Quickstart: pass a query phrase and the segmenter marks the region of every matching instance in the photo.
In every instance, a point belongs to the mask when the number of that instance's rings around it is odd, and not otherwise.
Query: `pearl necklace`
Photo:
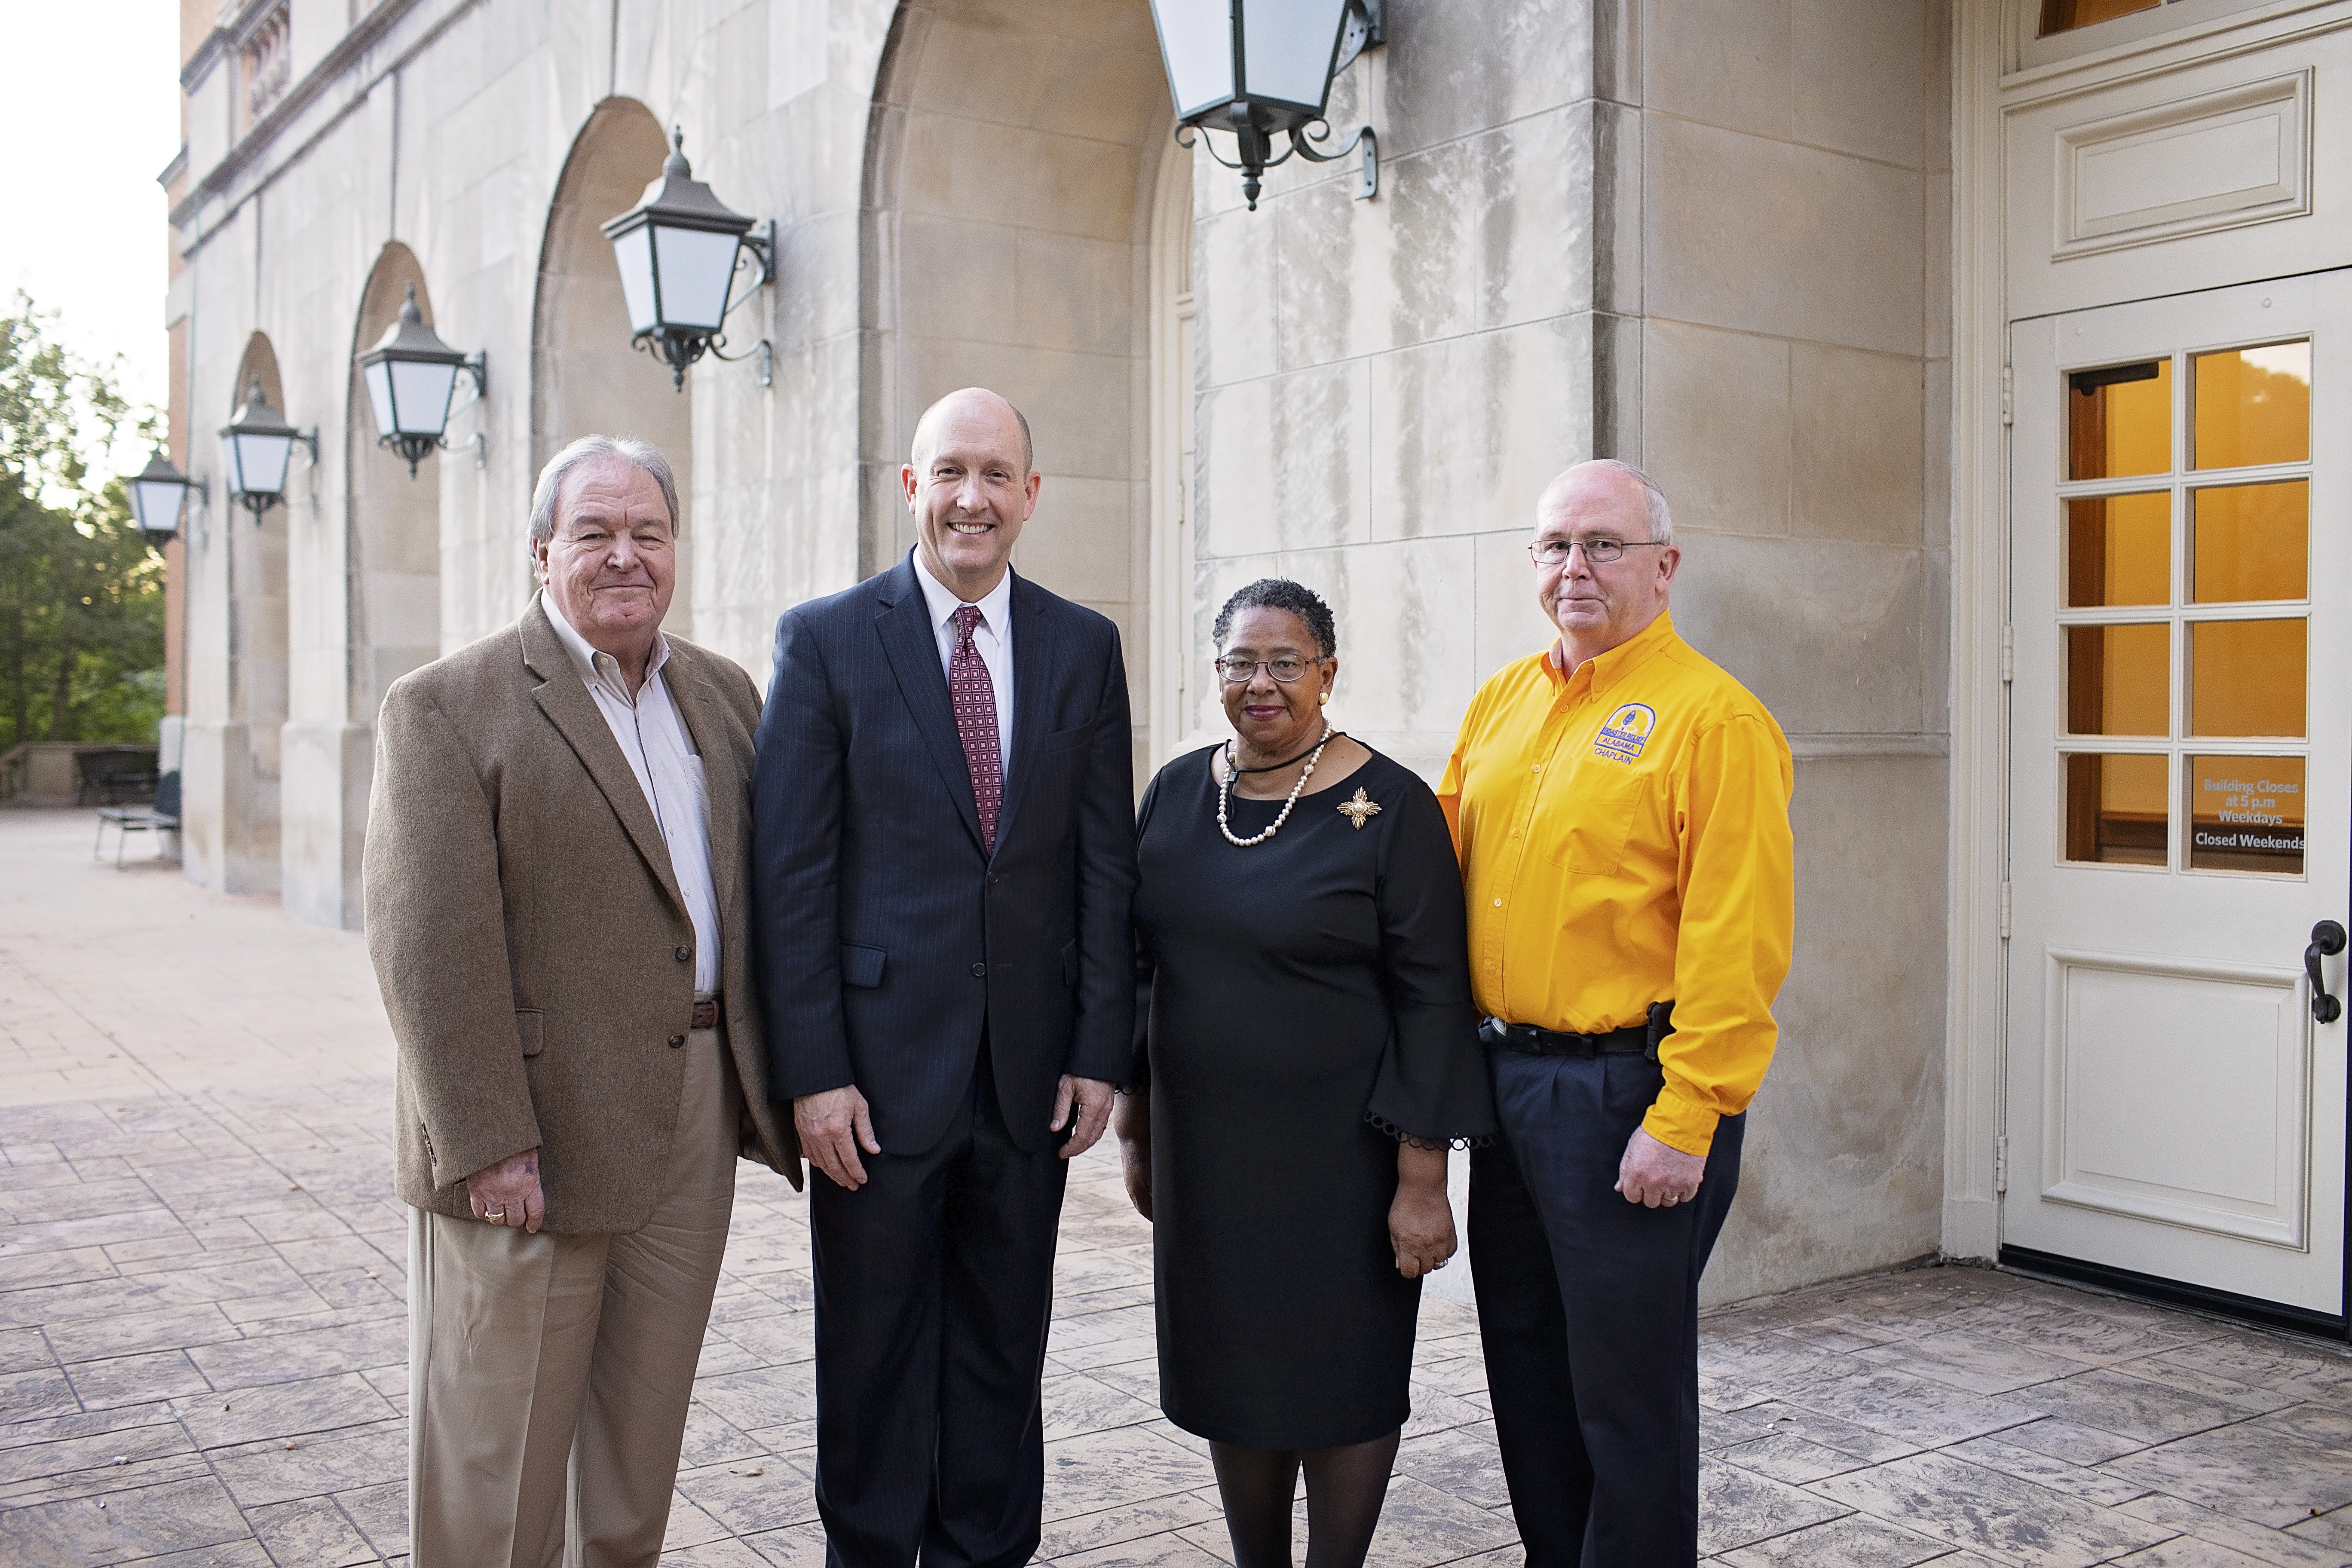
[[[1287,819],[1312,773],[1326,745],[1338,732],[1327,722],[1322,738],[1307,759],[1306,765],[1274,822],[1259,834],[1247,838],[1237,837],[1231,830],[1228,821],[1228,807],[1234,778],[1239,771],[1233,742],[1229,741],[1226,747],[1227,776],[1221,782],[1217,819],[1221,833],[1229,844],[1243,848],[1257,846],[1272,838]]]

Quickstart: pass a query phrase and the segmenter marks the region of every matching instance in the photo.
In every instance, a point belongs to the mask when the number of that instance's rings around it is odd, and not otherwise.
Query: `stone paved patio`
[[[0,1564],[345,1565],[404,1560],[404,1216],[388,1196],[388,1042],[359,940],[291,922],[268,900],[210,896],[163,870],[93,867],[87,814],[0,814]],[[2352,1561],[2352,1360],[2336,1349],[1984,1269],[1934,1268],[1852,1280],[1710,1314],[1704,1354],[1706,1551],[1727,1565],[2339,1565]],[[1125,1206],[1112,1160],[1097,1152],[1075,1173],[1065,1222],[1047,1397],[1047,1524],[1041,1558],[1094,1568],[1132,1563],[1216,1568],[1228,1555],[1202,1446],[1157,1417],[1146,1226]],[[811,1499],[810,1289],[803,1203],[780,1179],[746,1169],[726,1274],[703,1360],[666,1563],[814,1568],[823,1556]],[[1495,1454],[1474,1311],[1433,1299],[1424,1306],[1412,1418],[1373,1558],[1384,1565],[1520,1561]]]

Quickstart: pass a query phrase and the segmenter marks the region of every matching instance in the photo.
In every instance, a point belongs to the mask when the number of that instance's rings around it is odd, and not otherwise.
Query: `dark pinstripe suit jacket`
[[[1032,1152],[1046,1144],[1055,1082],[1063,1072],[1118,1082],[1129,1066],[1133,999],[1129,912],[1135,876],[1131,745],[1127,681],[1117,627],[1107,618],[1014,576],[1011,604],[1014,725],[995,853],[986,855],[941,661],[911,559],[855,587],[788,611],[777,624],[774,677],[757,737],[752,863],[753,921],[775,1095],[785,1100],[855,1083],[870,1102],[877,1139],[887,1152],[917,1154],[936,1143],[966,1093],[985,1024],[1000,1104],[1015,1142]]]

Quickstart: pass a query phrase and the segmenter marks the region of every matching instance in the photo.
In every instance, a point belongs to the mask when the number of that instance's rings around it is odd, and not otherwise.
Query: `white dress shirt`
[[[1013,574],[1009,566],[996,586],[976,603],[982,617],[973,633],[973,644],[990,675],[998,726],[1000,767],[1009,780],[1013,728],[1013,655],[1011,636],[1010,607]],[[943,668],[951,676],[951,659],[960,638],[954,615],[963,603],[953,591],[932,575],[917,551],[911,559],[933,624]]]
[[[633,700],[616,658],[593,647],[570,624],[551,597],[541,595],[548,616],[639,784],[662,835],[695,933],[694,985],[698,992],[717,992],[720,975],[720,939],[709,844],[708,787],[704,768],[672,700],[662,671],[670,656],[666,638],[657,634],[646,677]]]

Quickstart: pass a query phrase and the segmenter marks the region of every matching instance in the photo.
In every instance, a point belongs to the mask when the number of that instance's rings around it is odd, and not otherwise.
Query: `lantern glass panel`
[[[662,325],[715,331],[720,326],[734,273],[739,237],[730,233],[673,227],[657,223],[650,226],[658,264],[659,306]]]
[[[1347,0],[1243,0],[1244,98],[1284,103],[1319,112],[1324,106]]]
[[[388,366],[398,434],[439,437],[445,430],[457,368],[447,363],[420,362],[392,362]]]
[[[1153,8],[1179,121],[1230,100],[1234,95],[1230,0],[1153,0]]]
[[[135,480],[129,486],[136,523],[144,532],[168,535],[177,532],[186,487],[177,481]]]
[[[654,283],[651,225],[644,224],[614,237],[613,242],[633,333],[651,331],[659,326]]]
[[[243,482],[238,487],[243,493],[271,496],[283,495],[293,440],[289,435],[240,434],[229,438],[238,449],[236,470]]]
[[[389,362],[378,362],[363,366],[363,376],[379,437],[395,433],[397,423]]]
[[[238,461],[239,455],[236,442],[226,433],[219,437],[219,453],[227,492],[232,495],[244,493],[247,488],[244,482]]]

